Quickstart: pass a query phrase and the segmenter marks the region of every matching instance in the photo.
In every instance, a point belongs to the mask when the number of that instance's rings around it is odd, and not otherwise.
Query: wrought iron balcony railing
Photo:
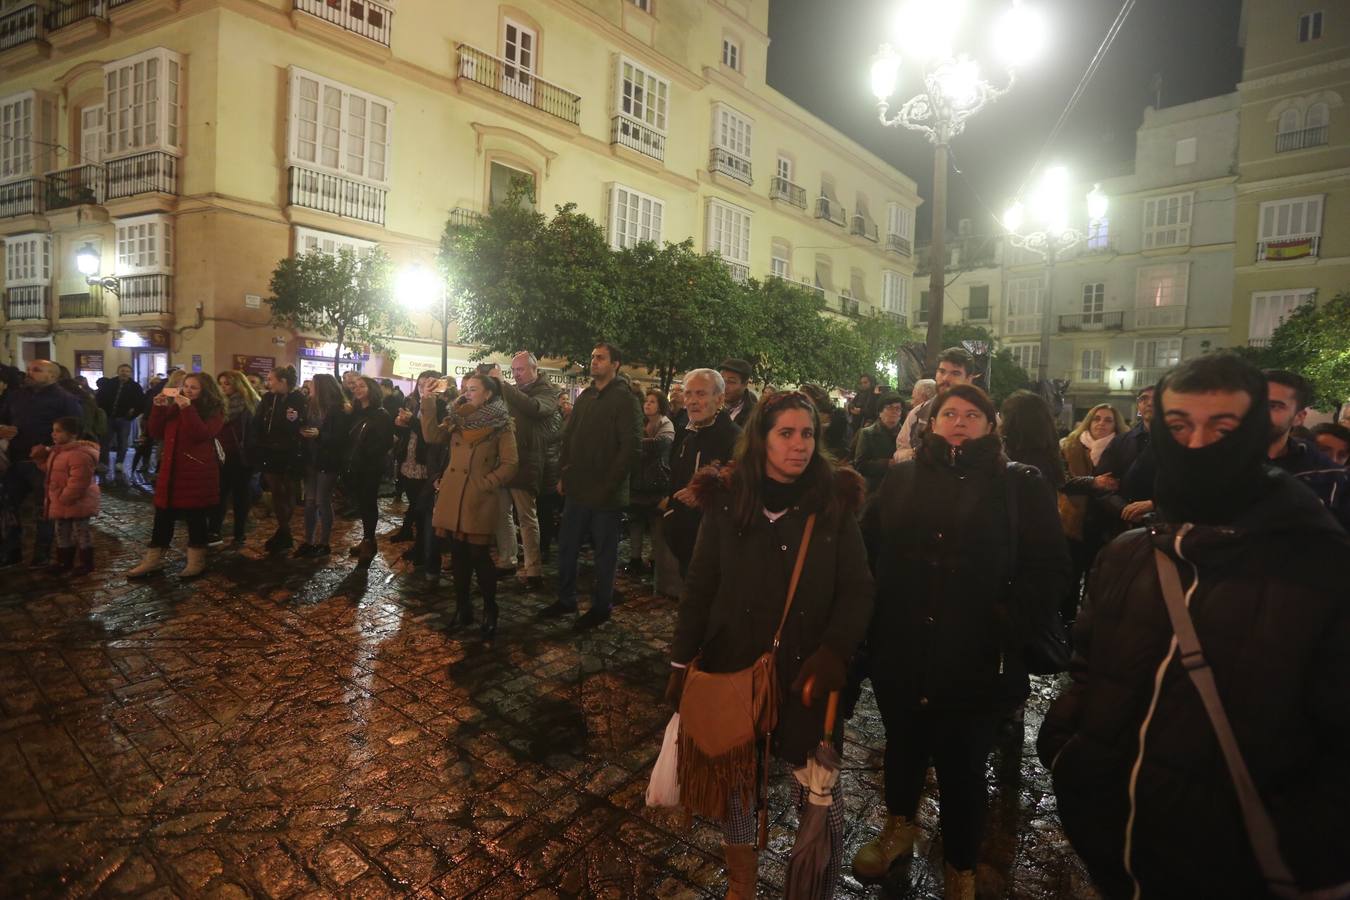
[[[847,216],[844,206],[826,197],[818,197],[816,203],[815,218],[824,219],[840,227],[847,227]]]
[[[1059,316],[1059,331],[1064,332],[1101,331],[1113,331],[1122,330],[1124,326],[1124,311],[1108,311],[1104,312],[1071,314]]]
[[[121,315],[148,315],[172,313],[172,292],[173,276],[165,274],[151,274],[147,275],[125,276],[119,279],[119,311]]]
[[[885,250],[901,256],[908,257],[912,256],[912,243],[910,239],[901,235],[892,233],[886,234]]]
[[[483,214],[473,210],[461,207],[457,207],[451,210],[449,220],[449,224],[453,227],[472,227],[480,224],[484,217]]]
[[[850,230],[850,234],[862,237],[873,242],[878,242],[879,238],[878,233],[878,227],[875,223],[870,221],[864,216],[860,214],[855,214],[852,219]]]
[[[0,16],[0,52],[31,42],[43,39],[45,32],[45,19],[43,9],[35,3]]]
[[[533,72],[467,44],[458,44],[458,77],[477,83],[575,125],[579,123],[580,96],[537,76]]]
[[[50,211],[87,204],[102,204],[104,200],[104,168],[99,165],[90,164],[48,173],[45,179],[46,185],[45,206]]]
[[[368,0],[293,0],[293,8],[316,17],[387,47],[390,43],[393,11],[391,7]]]
[[[65,0],[65,2],[54,2],[50,5],[46,15],[46,29],[51,32],[89,18],[102,18],[106,16],[107,3],[103,0]]]
[[[49,299],[50,289],[45,285],[12,286],[5,291],[5,308],[7,319],[11,321],[45,320],[50,318]]]
[[[101,318],[107,316],[106,304],[101,285],[90,285],[86,293],[61,294],[58,299],[58,311],[60,319],[91,318]]]
[[[620,114],[612,117],[611,142],[659,160],[664,160],[665,136],[659,132],[627,116]]]
[[[1155,328],[1177,328],[1184,327],[1186,312],[1186,304],[1175,304],[1171,305],[1135,309],[1134,328],[1138,329]]]
[[[722,261],[729,271],[733,280],[739,283],[743,283],[749,279],[750,275],[750,270],[748,265],[733,260],[723,259]]]
[[[105,190],[107,199],[111,200],[148,193],[178,194],[178,158],[164,151],[148,151],[105,162]]]
[[[805,192],[803,188],[782,177],[776,176],[771,179],[770,192],[770,199],[781,200],[799,208],[805,210],[807,206]]]
[[[383,225],[385,221],[386,205],[388,190],[335,175],[294,166],[289,169],[288,201],[292,205],[305,207],[340,216]]]
[[[710,149],[709,171],[722,173],[747,185],[752,185],[752,169],[750,161],[721,147],[714,147]]]
[[[14,217],[24,215],[37,215],[43,211],[43,180],[32,178],[0,185],[0,218]]]
[[[1324,145],[1328,143],[1329,131],[1329,126],[1324,125],[1277,134],[1276,153]]]

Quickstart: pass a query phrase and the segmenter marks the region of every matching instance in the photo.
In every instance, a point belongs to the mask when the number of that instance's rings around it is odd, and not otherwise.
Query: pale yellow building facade
[[[323,0],[109,0],[62,12],[31,3],[8,4],[0,20],[0,231],[5,247],[4,360],[19,361],[44,355],[87,373],[134,361],[139,377],[171,364],[214,371],[240,363],[255,368],[299,362],[304,371],[324,366],[325,336],[278,332],[268,322],[268,282],[278,259],[300,251],[380,244],[400,267],[430,266],[448,219],[470,220],[502,196],[517,173],[533,177],[539,209],[572,202],[604,227],[613,245],[693,237],[699,249],[718,250],[737,277],[774,275],[812,285],[836,314],[908,313],[916,194],[913,181],[790,102],[766,84],[768,0],[520,0],[516,3]],[[357,360],[369,374],[406,376],[440,363],[439,326],[421,314],[417,333],[397,340],[398,360]],[[90,284],[76,264],[78,253],[97,253],[103,286]],[[449,355],[463,364],[475,349],[455,344]]]

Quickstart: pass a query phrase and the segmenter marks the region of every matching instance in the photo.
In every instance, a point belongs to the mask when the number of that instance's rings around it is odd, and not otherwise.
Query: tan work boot
[[[187,547],[187,564],[179,573],[179,579],[191,579],[196,578],[204,574],[206,567],[207,548],[201,548]]]
[[[725,844],[724,849],[728,882],[726,900],[754,900],[756,893],[758,861],[758,850],[753,844]]]
[[[164,553],[163,548],[155,547],[149,547],[140,563],[126,573],[126,578],[133,579],[146,577],[160,569]]]
[[[852,861],[854,875],[861,881],[882,879],[896,860],[912,852],[916,834],[916,827],[913,821],[903,816],[888,816],[884,829],[877,838],[860,848]]]
[[[975,900],[975,870],[957,870],[949,864],[945,864],[943,900]]]

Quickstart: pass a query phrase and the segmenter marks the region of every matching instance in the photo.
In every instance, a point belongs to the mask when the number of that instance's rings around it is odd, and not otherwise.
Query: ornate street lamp
[[[969,55],[954,53],[952,44],[959,24],[962,4],[956,0],[911,0],[902,7],[897,28],[906,54],[921,67],[923,90],[903,103],[894,116],[888,116],[889,100],[896,92],[902,58],[890,44],[883,44],[871,67],[871,85],[878,102],[879,120],[886,127],[902,127],[922,133],[935,146],[932,237],[929,256],[930,276],[926,366],[935,367],[941,343],[943,321],[946,253],[945,246],[948,155],[949,142],[963,131],[967,120],[1013,87],[1015,69],[1039,53],[1044,34],[1041,19],[1035,12],[1017,0],[997,23],[993,36],[1007,73],[1006,85],[999,88],[982,78],[978,65]]]
[[[1037,377],[1042,384],[1048,384],[1054,269],[1058,256],[1072,250],[1089,239],[1088,231],[1070,225],[1070,174],[1063,166],[1055,166],[1046,170],[1025,205],[1020,199],[1013,202],[1004,214],[1003,222],[1010,245],[1041,257],[1047,264],[1047,283],[1041,318],[1039,357]],[[1085,197],[1088,226],[1106,218],[1109,201],[1097,183]],[[1027,224],[1038,229],[1025,231]]]
[[[114,276],[100,276],[101,258],[98,250],[91,242],[86,242],[76,254],[76,265],[79,272],[85,276],[87,284],[91,286],[99,286],[119,297],[119,279]]]

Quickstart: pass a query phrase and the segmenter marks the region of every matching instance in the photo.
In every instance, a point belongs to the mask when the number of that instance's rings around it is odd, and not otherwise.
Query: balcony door
[[[537,36],[533,30],[508,19],[505,24],[505,35],[503,55],[505,63],[502,73],[501,92],[533,106],[534,94],[534,76]]]

